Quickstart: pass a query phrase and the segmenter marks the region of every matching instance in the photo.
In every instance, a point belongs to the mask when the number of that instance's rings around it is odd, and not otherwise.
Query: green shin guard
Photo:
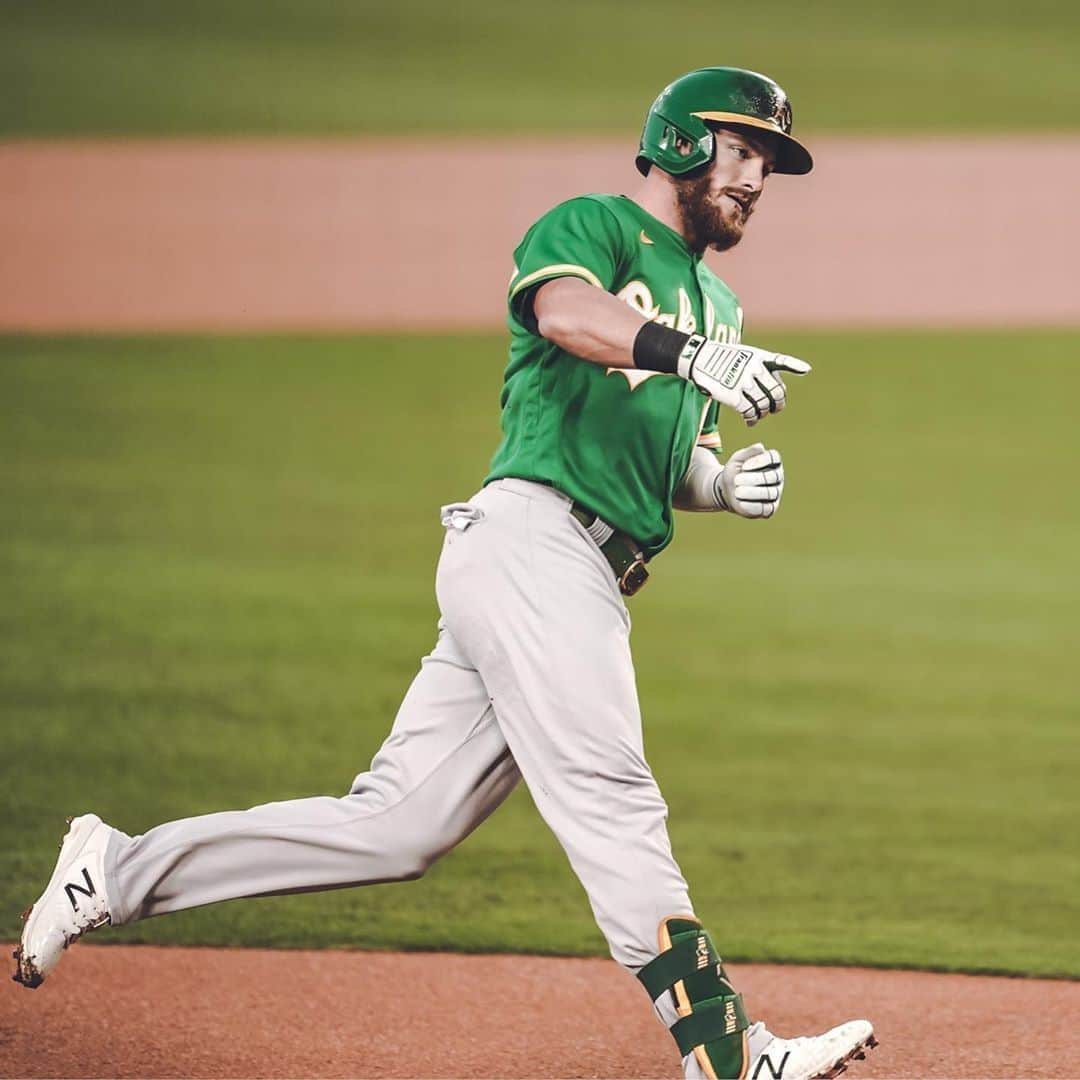
[[[671,993],[679,1018],[669,1029],[683,1056],[693,1052],[706,1075],[721,1080],[742,1080],[748,1064],[745,1032],[748,1026],[740,994],[735,993],[709,935],[695,919],[683,916],[664,918],[659,930],[660,953],[637,973],[654,1003],[666,993]]]

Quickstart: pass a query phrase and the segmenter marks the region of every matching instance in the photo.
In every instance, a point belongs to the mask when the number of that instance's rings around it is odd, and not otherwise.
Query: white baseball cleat
[[[60,853],[50,881],[41,896],[23,915],[24,925],[20,943],[14,953],[17,964],[14,980],[30,988],[38,987],[57,964],[64,949],[84,934],[110,921],[109,905],[104,883],[104,856],[112,829],[93,813],[69,820],[69,829],[60,846]]]
[[[865,1058],[866,1052],[877,1045],[872,1026],[867,1020],[855,1020],[840,1025],[818,1036],[783,1039],[774,1036],[760,1023],[752,1025],[747,1034],[750,1048],[761,1047],[752,1057],[746,1073],[747,1080],[830,1080],[844,1072],[849,1062]]]

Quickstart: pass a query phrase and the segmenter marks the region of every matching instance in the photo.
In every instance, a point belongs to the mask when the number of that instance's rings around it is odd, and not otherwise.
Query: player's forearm
[[[546,282],[536,292],[533,302],[533,311],[540,335],[577,357],[607,367],[634,368],[633,349],[635,338],[646,320],[634,310],[611,294],[595,287],[578,278],[565,277]]]
[[[560,277],[541,284],[532,298],[532,312],[538,333],[572,355],[608,368],[633,368],[680,376],[722,405],[736,410],[750,427],[768,414],[780,412],[786,404],[786,387],[777,373],[781,371],[802,375],[810,372],[810,365],[800,359],[743,344],[724,344],[710,340],[699,333],[685,333],[646,319],[616,297],[576,277]]]
[[[677,510],[700,512],[713,512],[726,509],[721,490],[722,465],[712,450],[698,446],[693,450],[689,467],[673,497],[673,505]]]

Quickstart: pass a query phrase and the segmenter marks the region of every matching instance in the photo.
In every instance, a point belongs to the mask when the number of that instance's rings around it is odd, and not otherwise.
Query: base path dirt
[[[0,331],[313,330],[500,328],[514,248],[532,220],[562,199],[588,191],[631,192],[640,180],[633,167],[633,139],[427,139],[0,142]],[[752,339],[753,326],[999,326],[1080,325],[1074,258],[1079,247],[1080,138],[1073,136],[875,138],[811,139],[818,165],[809,177],[772,177],[740,247],[712,263],[741,297]]]
[[[45,985],[34,992],[6,981],[0,989],[0,1076],[45,1077],[674,1077],[680,1074],[677,1054],[634,981],[611,961],[505,956],[204,949],[79,945]],[[745,965],[730,967],[755,1016],[765,1018],[778,1035],[808,1034],[849,1018],[865,1016],[874,1021],[882,1045],[847,1073],[853,1078],[1074,1077],[1080,1070],[1080,983],[844,969]]]

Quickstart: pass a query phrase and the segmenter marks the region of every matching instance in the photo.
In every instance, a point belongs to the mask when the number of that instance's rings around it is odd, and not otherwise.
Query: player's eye
[[[734,154],[744,160],[749,157],[749,152],[748,148],[740,144],[728,144]]]

